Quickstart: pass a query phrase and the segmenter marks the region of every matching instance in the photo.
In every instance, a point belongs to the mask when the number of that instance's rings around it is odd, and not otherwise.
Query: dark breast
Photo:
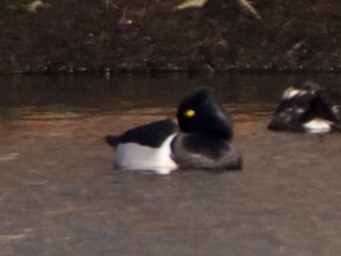
[[[208,134],[198,133],[182,133],[180,132],[173,141],[172,146],[173,158],[180,168],[189,169],[200,169],[221,170],[242,169],[242,160],[240,154],[236,152],[229,142],[220,137]]]
[[[224,150],[226,150],[228,145],[225,140],[221,138],[216,136],[212,136],[205,134],[195,133],[191,133],[193,134],[187,134],[186,136],[182,136],[182,147],[187,151],[196,154],[204,155],[210,158],[215,159],[219,158]],[[180,136],[178,136],[178,139],[180,139]]]

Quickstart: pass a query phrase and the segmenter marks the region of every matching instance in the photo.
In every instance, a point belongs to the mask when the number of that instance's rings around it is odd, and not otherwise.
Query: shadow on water
[[[293,83],[294,75],[218,75],[211,77],[176,74],[154,76],[124,75],[108,79],[97,77],[1,77],[0,82],[0,245],[2,255],[125,255],[129,256],[142,255],[239,255],[243,256],[260,255],[340,255],[340,171],[340,139],[339,135],[315,136],[266,132],[266,126],[284,88]],[[187,172],[166,176],[149,175],[112,171],[113,150],[104,143],[103,136],[109,133],[118,133],[136,125],[173,115],[180,99],[195,88],[206,85],[215,87],[218,97],[234,118],[236,134],[234,143],[242,155],[245,164],[243,171],[215,175],[205,172]],[[319,83],[339,89],[340,77],[333,75],[318,75],[313,78]]]

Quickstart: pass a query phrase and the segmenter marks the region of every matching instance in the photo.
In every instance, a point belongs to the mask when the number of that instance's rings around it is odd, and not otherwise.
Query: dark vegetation
[[[36,1],[28,0],[2,0],[0,4],[0,73],[97,72],[168,70],[240,70],[293,71],[306,70],[339,72],[341,65],[340,42],[341,32],[340,3],[336,0],[303,0],[291,1],[255,0],[251,2],[262,18],[258,19],[252,16],[232,0],[211,0],[202,8],[175,11],[174,8],[181,0],[57,0]]]

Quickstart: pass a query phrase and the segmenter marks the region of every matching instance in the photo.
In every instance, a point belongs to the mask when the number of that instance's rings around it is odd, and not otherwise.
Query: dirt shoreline
[[[39,74],[68,73],[103,73],[135,71],[145,72],[162,71],[229,71],[233,70],[270,72],[279,71],[309,71],[340,72],[341,63],[340,44],[339,4],[333,0],[302,1],[251,1],[262,18],[256,20],[232,1],[209,1],[203,8],[174,11],[174,7],[181,2],[177,0],[163,1],[116,0],[110,1],[50,1],[33,1],[20,0],[16,1],[3,1],[0,5],[0,74],[35,73]],[[36,8],[31,7],[35,2]]]

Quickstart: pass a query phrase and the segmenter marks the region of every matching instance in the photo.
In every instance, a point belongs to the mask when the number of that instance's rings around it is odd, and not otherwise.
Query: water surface
[[[175,110],[181,99],[196,88],[203,86],[210,86],[215,88],[217,96],[235,120],[237,126],[250,121],[262,121],[267,122],[275,109],[282,91],[288,86],[295,82],[296,75],[264,75],[234,74],[228,75],[220,74],[213,76],[192,76],[184,74],[163,74],[151,76],[143,75],[127,75],[114,76],[109,79],[91,76],[33,77],[24,76],[10,77],[1,77],[0,82],[0,114],[2,131],[12,131],[21,127],[25,130],[30,129],[30,124],[34,130],[45,125],[67,126],[70,122],[79,124],[88,122],[92,119],[105,118],[127,123],[127,119],[131,119],[132,125],[136,122],[141,122],[145,119],[153,119],[174,116]],[[313,78],[320,83],[329,87],[339,89],[340,77],[336,75],[314,75]]]
[[[291,75],[266,76],[262,75],[242,75],[190,76],[182,74],[162,74],[157,76],[127,75],[107,78],[86,76],[76,77],[0,77],[0,246],[2,255],[149,255],[194,255],[267,255],[271,256],[282,255],[337,256],[341,254],[340,164],[341,137],[337,134],[323,136],[279,133],[268,132],[266,128],[283,89],[294,82],[295,77]],[[148,175],[113,171],[113,150],[103,142],[103,136],[109,133],[118,133],[134,126],[166,117],[173,117],[180,99],[199,86],[213,86],[219,98],[234,119],[236,135],[233,143],[243,156],[244,166],[243,171],[218,174],[195,171],[164,176]],[[340,77],[333,75],[315,75],[314,80],[340,90]]]

